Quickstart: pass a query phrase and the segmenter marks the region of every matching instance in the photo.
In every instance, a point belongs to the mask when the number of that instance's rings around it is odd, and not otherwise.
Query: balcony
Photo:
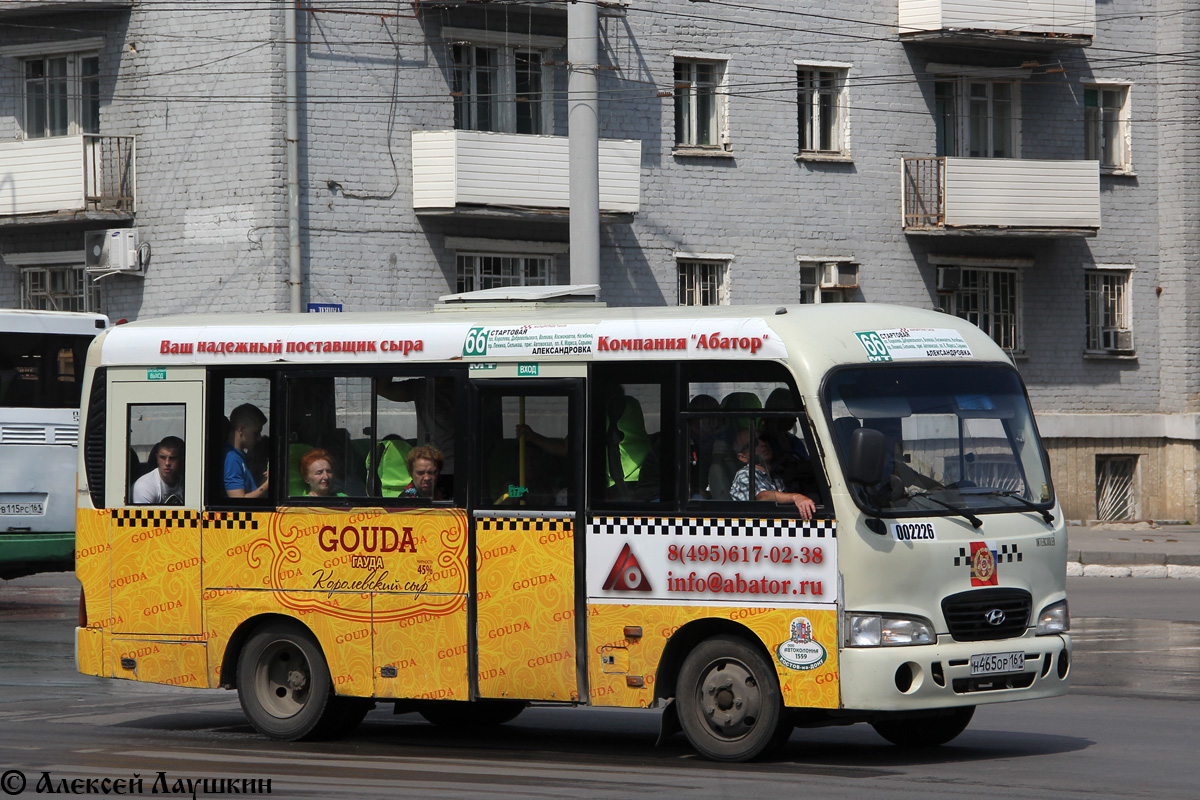
[[[899,34],[902,41],[929,42],[951,44],[975,44],[986,43],[990,45],[1051,48],[1087,46],[1091,44],[1095,29],[1095,0],[899,0]]]
[[[418,214],[450,214],[476,216],[566,216],[569,209],[569,158],[567,138],[458,130],[413,131],[413,204]],[[599,144],[599,189],[601,214],[630,215],[639,211],[641,143],[635,140],[601,140]]]
[[[911,234],[994,234],[1068,237],[1073,236],[1094,236],[1100,227],[1099,166],[1097,161],[1072,160],[1064,161],[946,157],[902,158],[903,189],[902,208],[904,231]]]
[[[116,220],[132,219],[135,208],[135,136],[105,136],[85,135],[32,139],[0,143],[0,224],[49,223],[83,219]]]

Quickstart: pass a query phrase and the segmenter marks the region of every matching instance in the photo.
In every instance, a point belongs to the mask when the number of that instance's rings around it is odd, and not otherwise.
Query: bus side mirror
[[[850,482],[870,486],[874,486],[882,482],[886,457],[885,438],[882,432],[868,428],[857,428],[851,434],[849,448],[849,460],[846,477]]]

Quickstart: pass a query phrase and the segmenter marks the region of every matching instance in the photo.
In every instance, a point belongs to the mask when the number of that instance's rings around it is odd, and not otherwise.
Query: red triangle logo
[[[650,592],[652,589],[636,557],[631,550],[630,545],[626,543],[617,558],[602,588],[606,590]]]

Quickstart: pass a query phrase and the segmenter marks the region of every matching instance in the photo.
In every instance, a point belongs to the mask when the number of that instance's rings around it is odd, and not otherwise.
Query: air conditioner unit
[[[858,276],[859,265],[851,262],[826,262],[822,264],[820,284],[821,289],[853,289],[859,287]]]
[[[937,267],[937,291],[942,292],[952,292],[961,289],[961,268],[957,267]]]
[[[1131,329],[1117,328],[1101,328],[1101,345],[1104,350],[1115,351],[1133,351],[1133,333]]]
[[[85,232],[85,268],[88,273],[99,273],[110,274],[115,273],[141,275],[143,270],[139,253],[139,238],[137,229],[125,228]]]

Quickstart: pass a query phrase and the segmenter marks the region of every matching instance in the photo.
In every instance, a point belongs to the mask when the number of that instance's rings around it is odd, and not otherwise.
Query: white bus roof
[[[464,304],[440,306],[431,311],[358,312],[326,314],[271,314],[187,315],[134,322],[111,328],[98,342],[99,364],[151,366],[284,363],[369,365],[456,361],[656,360],[690,358],[769,360],[782,358],[820,374],[838,364],[925,360],[1009,361],[1008,357],[986,334],[964,320],[939,312],[892,305],[851,303],[818,305],[607,308],[592,304],[520,303],[518,307]]]
[[[0,309],[0,332],[88,334],[95,334],[110,325],[107,316],[97,313],[11,309]]]

